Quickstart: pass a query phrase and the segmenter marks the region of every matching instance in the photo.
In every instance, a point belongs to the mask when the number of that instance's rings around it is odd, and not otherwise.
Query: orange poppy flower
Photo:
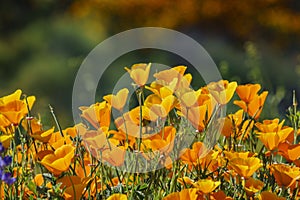
[[[229,160],[229,166],[238,174],[242,177],[247,178],[253,175],[254,172],[262,166],[260,159],[255,157],[250,157],[246,158],[234,158]]]
[[[211,98],[210,98],[206,95],[199,95],[199,97],[195,105],[197,106],[189,107],[189,108],[182,106],[180,107],[181,111],[180,115],[184,115],[194,127],[195,128],[199,130],[200,132],[203,131],[207,124],[212,114],[212,112],[214,108],[214,106]],[[187,102],[184,104],[189,105],[187,104],[192,105],[194,101],[191,102]]]
[[[212,82],[207,85],[207,87],[202,88],[208,91],[207,92],[207,93],[211,94],[218,103],[222,105],[227,104],[231,99],[234,94],[235,91],[237,86],[237,82],[230,82],[230,83],[226,80],[221,80],[217,82]]]
[[[125,105],[128,95],[129,92],[127,88],[124,88],[122,89],[115,95],[112,94],[104,96],[103,99],[107,101],[112,107],[120,111],[122,111],[124,106],[125,106]]]
[[[263,106],[265,102],[266,98],[269,92],[265,91],[259,95],[255,95],[255,97],[248,103],[242,100],[238,100],[234,101],[234,104],[238,106],[243,109],[243,110],[249,114],[249,116],[253,117],[254,119],[258,119],[262,111]]]
[[[54,131],[54,127],[50,128],[49,130],[45,131],[35,132],[34,134],[30,134],[31,136],[31,137],[35,138],[35,139],[40,141],[44,143],[46,143],[50,140],[51,136],[52,133],[53,135]]]
[[[300,176],[300,168],[284,164],[273,164],[270,166],[270,170],[272,174],[273,174],[278,185],[278,186],[282,187],[289,187],[294,184],[296,180],[299,180]]]
[[[113,145],[111,149],[107,149],[102,153],[103,157],[103,160],[107,162],[112,166],[116,166],[118,167],[123,165],[124,163],[125,155],[126,151],[124,147],[122,146],[117,147]]]
[[[147,89],[151,91],[156,95],[157,95],[162,99],[167,97],[168,96],[173,94],[175,89],[176,83],[174,82],[173,84],[172,82],[168,85],[161,85],[155,81],[151,83],[150,87],[146,86],[144,87]]]
[[[4,101],[2,102],[7,102],[4,104],[0,104],[0,113],[8,119],[12,124],[17,125],[18,125],[21,120],[28,112],[28,107],[31,109],[35,101],[35,97],[33,96],[29,96],[31,97],[27,97],[28,106],[27,108],[27,104],[25,100],[14,99],[16,100],[8,101],[9,102]]]
[[[258,136],[258,137],[266,147],[267,149],[271,151],[279,147],[278,146],[278,145],[283,142],[288,138],[290,134],[293,134],[293,128],[289,127],[285,127],[277,132],[266,132],[268,133],[257,132]]]
[[[251,102],[254,99],[258,92],[261,88],[260,84],[248,84],[244,85],[240,85],[236,88],[236,92],[242,101],[244,101],[246,104]]]
[[[8,148],[10,145],[11,140],[14,138],[14,135],[12,134],[8,135],[0,135],[0,141],[2,144],[4,148]]]
[[[265,133],[270,132],[277,132],[282,129],[283,125],[285,120],[282,120],[279,124],[279,120],[280,119],[276,118],[272,120],[263,120],[263,123],[257,122],[255,125],[260,131],[261,132]]]
[[[134,145],[136,141],[136,138],[130,135],[127,135],[127,137],[126,136],[126,133],[122,132],[124,131],[118,130],[119,131],[113,130],[109,130],[110,135],[109,137],[118,141],[119,141],[120,144],[124,144],[124,147],[128,148],[127,147],[129,146],[133,148]],[[126,142],[126,138],[129,140],[127,141]],[[127,142],[129,143],[126,143]]]
[[[108,198],[107,200],[127,200],[127,196],[124,194],[114,194],[109,197]]]
[[[173,148],[176,130],[174,127],[170,126],[167,126],[163,128],[163,129],[160,133],[145,139],[144,141],[143,139],[143,146],[144,144],[146,148],[151,149],[154,151],[159,151],[162,153],[167,153],[167,154],[171,152]]]
[[[115,124],[118,130],[124,133],[128,134],[128,136],[139,137],[140,135],[140,127],[141,125],[142,127],[142,135],[147,132],[145,126],[144,128],[142,123],[140,126],[140,107],[141,106],[137,106],[129,111],[129,112],[124,113],[123,116],[119,117],[115,120]],[[142,106],[142,119],[151,120],[151,116],[152,117],[156,114],[150,114],[151,111],[150,111],[148,107],[144,106]]]
[[[2,127],[1,130],[2,128],[4,133],[5,131],[6,133],[5,128],[10,126],[12,124],[4,115],[0,113],[0,126]]]
[[[256,154],[252,152],[246,151],[247,152],[242,152],[228,151],[224,151],[225,157],[229,160],[236,158],[241,158],[245,159],[247,158],[256,156]]]
[[[201,94],[201,89],[195,91],[191,89],[187,89],[179,92],[177,92],[178,97],[179,95],[180,104],[182,104],[182,106],[190,108],[190,107],[202,105],[204,104],[197,104]]]
[[[193,186],[202,192],[202,193],[207,194],[212,192],[222,183],[219,181],[215,181],[208,179],[202,179],[198,181],[193,184]]]
[[[174,105],[176,98],[172,95],[170,95],[163,99],[160,99],[160,97],[154,94],[152,94],[147,97],[144,104],[145,104],[145,106],[149,108],[149,116],[151,121],[156,121],[158,117],[165,118],[174,107],[176,105]]]
[[[84,106],[79,108],[82,112],[81,116],[88,121],[92,125],[97,129],[104,126],[104,127],[108,127],[110,126],[111,112],[111,105],[109,105],[106,101],[102,101],[104,102],[94,104],[89,107],[84,107]]]
[[[224,124],[221,133],[226,137],[235,136],[232,134],[237,133],[238,133],[238,128],[241,123],[242,123],[243,117],[243,110],[238,110],[237,112],[233,114],[229,114],[224,120]]]
[[[130,75],[130,76],[135,83],[139,86],[141,87],[145,85],[148,79],[150,71],[151,63],[147,64],[142,63],[138,64],[134,64],[129,70],[126,66],[125,69]]]
[[[182,162],[189,165],[189,167],[192,167],[197,165],[205,161],[205,156],[209,153],[209,151],[202,142],[195,142],[192,147],[192,149],[187,148],[182,150],[181,153],[180,160],[181,158]],[[204,160],[202,160],[203,158]]]
[[[183,189],[183,190],[179,192],[175,192],[170,194],[163,198],[163,200],[197,200],[198,198],[198,189],[194,188],[190,188],[192,189]]]
[[[64,199],[69,200],[78,200],[82,199],[82,194],[87,184],[86,180],[79,178],[81,177],[75,176],[65,176],[57,180],[58,185],[60,182],[61,184],[61,189],[64,189]]]
[[[11,94],[0,98],[0,103],[1,105],[6,104],[11,101],[15,100],[19,100],[21,96],[22,92],[22,90],[18,89],[13,93]]]
[[[55,175],[59,175],[63,172],[68,170],[71,163],[71,161],[74,156],[74,152],[75,148],[71,145],[64,145],[57,149],[53,152],[47,155],[41,160],[41,164],[44,166],[51,172]]]
[[[181,66],[177,66],[179,67],[174,67],[170,69],[158,72],[159,73],[154,74],[154,78],[155,77],[158,79],[154,82],[156,82],[161,85],[166,86],[176,93],[177,94],[181,90],[189,89],[192,78],[191,74],[185,74],[184,76],[184,72],[186,68],[187,67]]]
[[[36,186],[40,186],[39,187],[43,185],[44,183],[44,179],[42,174],[37,174],[34,178],[34,180],[33,180]]]
[[[108,142],[108,137],[107,139],[108,132],[102,129],[97,129],[99,130],[88,130],[80,131],[79,133],[81,136],[85,146],[95,158],[100,159],[100,151],[110,148],[110,146]]]
[[[30,134],[34,134],[40,132],[42,132],[43,128],[42,124],[40,120],[36,118],[32,118],[34,119],[24,119],[22,122],[22,127]]]
[[[259,200],[285,200],[287,199],[283,197],[279,197],[275,194],[271,192],[267,191],[263,191],[258,197]]]
[[[83,159],[83,163],[76,162],[75,172],[78,177],[83,178],[88,177],[86,176],[90,175],[91,171],[91,165],[90,165],[91,163],[90,156],[86,154],[85,155]]]
[[[294,145],[287,142],[283,142],[278,145],[278,150],[280,155],[281,155],[286,159],[291,162],[292,161],[294,161],[300,158],[300,144],[296,144]]]
[[[158,79],[158,82],[162,84],[160,85],[166,86],[170,84],[171,82],[175,80],[176,82],[175,91],[179,86],[179,85],[182,80],[185,81],[189,81],[186,79],[184,79],[183,78],[184,76],[184,74],[187,68],[186,66],[178,66],[165,70],[159,72],[154,74],[153,76],[157,79]]]
[[[244,187],[246,194],[249,197],[253,197],[254,194],[257,193],[262,190],[262,189],[264,185],[264,183],[262,181],[255,179],[251,177],[247,178],[249,179],[246,179]]]
[[[215,193],[210,194],[210,200],[233,200],[233,198],[229,197],[227,197],[225,193],[223,192],[225,191],[220,190],[217,192],[213,192]]]
[[[52,133],[50,138],[47,142],[49,143],[47,144],[50,144],[52,148],[56,149],[60,147],[65,144],[72,144],[72,141],[70,135],[67,133],[71,133],[70,130],[72,129],[68,128],[64,130],[62,130],[63,136],[62,135],[60,131],[59,131]]]
[[[81,135],[84,142],[85,147],[87,148],[92,156],[101,161],[106,161],[112,165],[115,166],[119,166],[123,164],[125,153],[124,147],[120,146],[120,147],[115,146],[119,144],[119,141],[113,138],[108,138],[108,134],[109,134],[108,130],[98,129],[97,131],[93,130],[87,130],[84,132],[80,132],[80,136]]]

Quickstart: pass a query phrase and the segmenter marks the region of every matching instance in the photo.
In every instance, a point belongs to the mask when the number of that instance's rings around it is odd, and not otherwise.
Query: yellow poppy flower
[[[79,133],[81,136],[85,146],[95,158],[100,159],[100,151],[102,151],[105,149],[111,148],[108,142],[107,133],[101,129],[97,129],[99,130],[90,130],[80,131]]]
[[[129,70],[126,66],[125,69],[130,75],[130,76],[135,83],[139,86],[141,87],[145,85],[148,79],[150,71],[151,63],[147,64],[139,63],[141,64],[134,64]]]
[[[182,105],[189,108],[189,107],[198,106],[197,104],[201,93],[201,89],[200,89],[196,91],[195,91],[191,89],[187,89],[189,90],[185,90],[180,93],[182,94],[178,93],[178,94],[180,102]],[[200,105],[202,105],[201,103]]]
[[[13,139],[14,135],[12,134],[8,134],[10,135],[0,135],[0,141],[5,148],[8,148],[10,145],[10,141]]]
[[[258,137],[266,147],[267,149],[271,151],[279,147],[278,146],[278,145],[283,142],[288,138],[290,134],[293,134],[293,128],[289,127],[285,127],[277,132],[266,132],[268,133],[257,132],[258,136]]]
[[[246,151],[247,152],[242,152],[228,151],[224,151],[225,157],[229,160],[236,158],[240,158],[244,159],[256,156],[256,154],[252,152]]]
[[[154,74],[153,76],[157,79],[164,82],[165,83],[161,85],[168,85],[168,83],[171,83],[176,77],[177,79],[177,84],[179,84],[179,83],[183,77],[185,72],[187,68],[186,66],[177,66],[166,70],[164,70]],[[177,86],[176,87],[177,89]]]
[[[72,144],[71,136],[72,137],[74,138],[77,134],[77,130],[79,132],[84,132],[81,130],[85,129],[83,125],[84,124],[79,124],[72,127],[70,127],[66,129],[62,130],[62,135],[60,131],[59,131],[52,133],[50,139],[48,140],[48,144],[50,144],[52,148],[56,149],[60,147],[65,144]]]
[[[278,185],[278,186],[282,187],[282,186],[286,187],[290,187],[295,181],[299,180],[300,176],[300,168],[284,164],[273,164],[270,166],[270,170],[272,174],[273,174]]]
[[[160,97],[154,94],[152,94],[147,97],[144,104],[145,104],[145,106],[149,108],[149,116],[151,121],[156,121],[158,117],[165,118],[174,107],[176,105],[174,105],[176,98],[172,95],[170,95],[163,99],[160,99]]]
[[[79,108],[82,112],[81,116],[88,121],[92,125],[97,129],[101,127],[108,127],[110,126],[111,112],[111,105],[109,105],[106,101],[102,101],[104,102],[94,104],[89,107],[84,107],[84,106]]]
[[[261,132],[265,133],[270,132],[276,132],[282,129],[283,125],[285,120],[282,120],[279,124],[279,120],[280,119],[276,118],[272,120],[263,120],[263,123],[257,122],[255,125],[260,131]]]
[[[22,100],[16,99],[8,102],[4,101],[2,101],[7,103],[3,104],[0,104],[0,113],[7,118],[10,122],[16,126],[17,125],[18,125],[22,118],[25,117],[28,112],[28,107],[29,107],[30,110],[32,106],[35,101],[35,97],[33,96],[29,96],[31,97],[27,97],[28,106],[27,105],[26,101],[24,100]]]
[[[113,144],[111,144],[111,148],[103,150],[102,154],[101,156],[103,160],[107,162],[112,166],[122,166],[124,163],[125,155],[126,151],[124,147],[122,146],[120,146],[118,147]]]
[[[235,91],[237,86],[237,82],[230,82],[230,83],[226,80],[221,80],[217,82],[212,82],[208,84],[206,88],[208,90],[208,94],[209,92],[219,104],[223,105],[228,103],[231,99],[234,94]]]
[[[250,157],[246,158],[233,158],[229,160],[229,166],[237,173],[242,177],[247,178],[253,175],[254,172],[262,166],[260,159],[255,157]]]
[[[124,194],[114,194],[109,197],[108,198],[107,200],[127,200],[127,196]]]
[[[151,83],[150,87],[146,86],[144,87],[147,89],[151,91],[156,95],[157,95],[162,99],[167,97],[168,96],[173,94],[175,89],[176,83],[174,82],[175,83],[171,83],[168,85],[161,85],[155,81]]]
[[[215,181],[208,179],[202,179],[198,181],[193,184],[193,186],[202,192],[202,193],[207,194],[212,192],[222,183],[219,181]]]
[[[18,89],[13,93],[11,94],[0,98],[0,105],[6,104],[11,101],[15,100],[19,100],[21,96],[22,92],[22,90]]]
[[[163,128],[163,129],[159,134],[155,134],[154,136],[147,138],[144,140],[143,141],[143,146],[144,144],[146,148],[151,149],[154,151],[159,151],[162,153],[167,153],[167,154],[171,152],[173,148],[176,130],[174,127],[170,126],[167,126]]]
[[[128,134],[128,136],[139,137],[140,135],[140,126],[142,126],[142,134],[146,133],[146,127],[143,127],[143,124],[140,125],[140,106],[137,106],[129,111],[129,112],[124,113],[123,116],[119,117],[114,121],[116,126],[118,130],[124,133]],[[153,111],[150,111],[148,107],[144,106],[142,106],[142,119],[150,120],[154,118],[150,118],[156,115],[155,114],[151,114],[149,113]]]
[[[107,101],[112,107],[120,111],[122,111],[124,106],[125,106],[125,105],[128,95],[129,92],[127,88],[124,88],[122,89],[115,95],[112,94],[104,96],[103,99]]]
[[[197,200],[198,198],[198,190],[196,188],[193,188],[189,189],[183,189],[183,190],[179,192],[175,192],[170,194],[163,198],[163,200]]]
[[[74,156],[74,152],[75,148],[71,145],[64,145],[62,146],[54,151],[54,152],[47,155],[41,160],[41,164],[44,166],[51,172],[55,175],[59,175],[63,172],[68,170],[71,163],[71,161]]]

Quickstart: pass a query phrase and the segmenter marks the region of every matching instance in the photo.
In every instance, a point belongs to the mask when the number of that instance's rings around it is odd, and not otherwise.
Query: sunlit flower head
[[[147,64],[141,63],[139,64],[134,64],[130,69],[126,67],[125,66],[125,70],[130,74],[130,76],[135,83],[139,86],[141,87],[145,85],[148,80],[149,75],[150,71],[151,63]]]
[[[274,176],[276,181],[279,186],[289,187],[297,180],[299,180],[300,176],[300,168],[291,166],[284,164],[273,164],[270,166],[270,170],[271,172]]]
[[[230,101],[233,96],[237,86],[237,82],[229,82],[226,80],[221,80],[217,82],[212,82],[208,84],[206,88],[207,92],[211,94],[218,103],[222,105],[226,104]]]
[[[245,85],[240,85],[236,88],[236,92],[240,98],[240,99],[246,103],[250,103],[254,98],[257,94],[258,92],[261,88],[260,84],[247,84]]]
[[[193,184],[193,186],[201,191],[202,193],[207,194],[212,192],[222,183],[219,181],[215,181],[208,179],[202,179],[198,181]]]
[[[104,96],[103,99],[107,101],[112,107],[120,111],[122,111],[124,106],[125,106],[127,100],[128,94],[129,92],[127,88],[124,88],[122,89],[115,95],[112,94]]]
[[[229,166],[237,173],[242,177],[247,178],[253,175],[256,171],[258,169],[262,166],[261,161],[259,158],[253,157],[250,157],[246,158],[234,158],[229,160]]]

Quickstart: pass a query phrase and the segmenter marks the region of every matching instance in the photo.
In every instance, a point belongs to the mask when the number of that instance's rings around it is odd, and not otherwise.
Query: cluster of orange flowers
[[[25,199],[54,197],[66,199],[91,199],[95,198],[122,199],[215,199],[294,199],[300,197],[299,187],[300,171],[300,145],[297,140],[298,126],[290,127],[277,119],[258,121],[262,111],[268,92],[259,93],[261,86],[257,84],[239,85],[235,82],[229,82],[225,80],[210,83],[206,86],[194,91],[191,87],[192,75],[185,73],[187,67],[179,66],[155,73],[155,81],[147,85],[151,64],[136,64],[130,68],[125,68],[134,82],[134,94],[125,88],[114,94],[105,95],[101,101],[87,107],[81,106],[83,123],[62,130],[57,122],[57,132],[54,127],[45,129],[40,120],[32,116],[30,112],[35,100],[33,96],[21,98],[21,89],[0,99],[0,141],[6,149],[5,154],[12,156],[13,160],[9,169],[17,181],[10,186],[0,181],[0,198],[15,198],[20,197]],[[233,98],[240,98],[232,102],[241,109],[226,116],[220,116],[220,112]],[[129,99],[134,97],[136,93],[137,106],[127,110]],[[155,168],[147,168],[141,161],[155,165]],[[141,154],[142,159],[130,155]],[[113,111],[117,113],[118,117],[112,116]]]

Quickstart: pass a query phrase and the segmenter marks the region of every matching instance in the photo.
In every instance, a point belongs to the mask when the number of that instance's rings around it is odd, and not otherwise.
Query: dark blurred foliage
[[[152,0],[145,1],[129,0],[80,0],[74,1],[62,0],[58,1],[50,0],[41,1],[35,0],[11,1],[0,1],[0,89],[1,95],[7,94],[18,88],[23,89],[25,93],[37,95],[37,110],[46,121],[50,118],[48,104],[51,104],[63,125],[72,125],[71,112],[71,98],[73,82],[77,71],[84,58],[97,44],[106,38],[122,31],[138,27],[149,26],[155,26],[175,29],[184,33],[197,40],[208,52],[219,67],[224,79],[236,80],[240,83],[256,82],[261,84],[265,89],[270,91],[266,111],[269,117],[275,117],[278,113],[277,104],[279,104],[279,111],[282,117],[287,107],[291,104],[292,90],[296,89],[296,93],[300,98],[300,1],[284,0],[251,0],[243,1],[237,0],[227,1],[217,0],[213,1],[207,0],[166,0],[162,1]],[[114,62],[107,71],[98,90],[100,96],[110,92],[116,80],[125,73],[123,68],[137,62],[150,62],[163,63],[168,65],[185,64],[190,64],[165,52],[148,50],[139,52],[126,54]],[[198,85],[200,81],[196,77],[192,84]]]

